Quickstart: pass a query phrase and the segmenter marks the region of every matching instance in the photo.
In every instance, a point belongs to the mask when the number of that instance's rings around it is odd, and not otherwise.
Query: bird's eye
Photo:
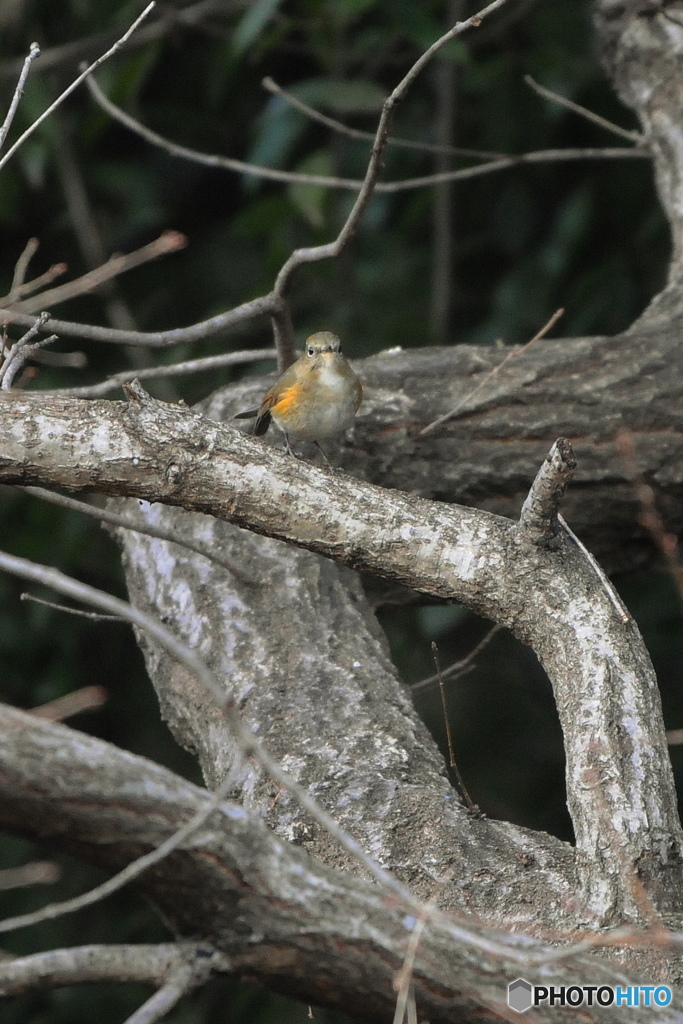
[[[315,354],[315,350],[313,346],[308,346],[307,350],[307,354],[308,356],[312,356]]]

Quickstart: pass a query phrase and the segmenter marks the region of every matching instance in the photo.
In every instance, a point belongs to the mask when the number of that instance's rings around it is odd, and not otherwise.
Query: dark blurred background
[[[647,159],[537,163],[452,184],[375,197],[353,246],[340,260],[305,267],[293,281],[294,322],[299,340],[322,327],[340,333],[352,358],[397,345],[523,343],[562,305],[566,310],[555,335],[618,333],[632,322],[664,282],[670,243]],[[98,245],[106,255],[142,246],[170,227],[188,235],[185,250],[119,277],[111,293],[74,300],[54,310],[59,317],[105,324],[122,317],[141,330],[172,328],[201,320],[270,290],[274,275],[294,247],[332,240],[352,203],[354,193],[268,182],[175,159],[112,122],[81,89],[23,147],[0,175],[0,295],[9,290],[16,261],[31,235],[41,240],[29,278],[64,260],[72,277],[86,272]],[[269,166],[356,178],[364,173],[370,146],[314,123],[260,86],[266,74],[307,103],[356,128],[373,130],[383,97],[446,26],[478,9],[467,0],[261,0],[247,2],[186,3],[192,23],[173,14],[182,4],[159,4],[164,29],[113,58],[96,75],[108,95],[154,130],[185,145]],[[600,68],[587,0],[512,0],[498,15],[450,46],[423,72],[396,113],[392,131],[403,138],[498,153],[629,144],[533,92],[522,78],[529,73],[542,84],[627,128],[637,127],[631,113],[618,102]],[[449,703],[458,765],[473,798],[487,814],[572,839],[564,793],[562,741],[549,683],[530,651],[501,631],[477,660],[476,669],[449,686]],[[28,709],[95,682],[107,688],[106,705],[71,719],[69,723],[162,763],[199,782],[196,766],[166,732],[130,630],[122,624],[95,624],[19,599],[24,584],[0,576],[0,699]],[[141,11],[139,0],[0,0],[0,122],[31,41],[38,40],[45,55],[33,70],[12,131],[12,141],[76,75],[79,59],[94,60]],[[8,551],[59,567],[86,582],[126,596],[115,546],[99,525],[4,488],[0,493],[0,528]],[[385,608],[379,615],[407,684],[433,674],[430,641],[437,641],[443,666],[467,655],[490,626],[460,607]],[[667,575],[654,571],[615,581],[645,635],[661,684],[667,729],[683,726],[680,602]],[[162,922],[134,891],[126,891],[87,912],[6,937],[5,948],[16,953],[86,942],[141,942],[167,938]],[[133,986],[97,986],[31,995],[3,1004],[0,1016],[9,1023],[121,1022],[149,994]],[[169,1022],[306,1021],[308,1007],[223,981],[175,1009]],[[124,348],[62,340],[55,350],[86,352],[84,370],[41,367],[30,388],[88,383],[132,364]],[[2,917],[81,891],[98,880],[97,871],[58,856],[63,878],[54,885],[2,894]],[[144,365],[270,344],[269,324],[259,322],[210,341],[138,357]],[[474,164],[478,160],[391,147],[384,162],[386,179],[407,178]],[[243,373],[264,372],[259,363],[249,370],[216,372],[174,381],[171,394],[193,403]],[[446,746],[438,688],[432,684],[414,698],[436,738]],[[2,866],[12,867],[51,853],[11,837],[2,837]],[[315,1021],[340,1021],[340,1016],[314,1009]],[[674,765],[681,782],[682,760],[674,747]]]

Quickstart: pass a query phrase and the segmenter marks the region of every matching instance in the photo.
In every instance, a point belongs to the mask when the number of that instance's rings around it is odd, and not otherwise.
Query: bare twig
[[[397,1001],[393,1020],[393,1024],[402,1024],[406,1018],[409,1003],[412,999],[413,1010],[415,1005],[411,982],[415,959],[420,940],[427,921],[427,913],[423,912],[417,918],[411,933],[403,965],[394,980],[394,988],[397,992]]]
[[[127,41],[141,23],[151,12],[155,6],[155,0],[152,0],[124,34],[102,55],[86,68],[29,127],[9,149],[0,160],[0,170],[18,149],[36,130],[64,101],[69,95],[99,67],[116,53]]]
[[[54,264],[39,276],[25,283],[20,283],[15,286],[13,281],[12,289],[8,295],[0,298],[0,304],[11,306],[18,300],[37,291],[57,278],[65,273],[68,269],[68,265],[63,262]],[[28,244],[24,253],[29,249]],[[19,264],[16,265],[18,270]]]
[[[23,865],[19,867],[0,870],[0,892],[40,884],[52,884],[60,878],[61,870],[56,863],[48,861],[35,861]]]
[[[376,880],[397,897],[418,908],[423,906],[402,883],[386,870],[353,839],[343,831],[328,812],[271,757],[258,738],[242,720],[230,701],[229,693],[195,652],[154,617],[109,594],[74,579],[57,570],[0,551],[0,568],[14,575],[40,583],[77,600],[124,618],[151,636],[183,664],[206,688],[223,710],[243,755],[254,755],[271,778],[292,794],[302,807],[362,865]],[[130,864],[115,876],[91,891],[69,900],[43,908],[39,911],[0,921],[0,933],[70,913],[89,905],[117,890],[174,850],[216,810],[233,783],[232,773],[191,820],[157,848]]]
[[[459,402],[455,407],[426,426],[419,432],[419,436],[424,436],[430,433],[440,425],[456,416],[471,399],[487,384],[512,360],[526,351],[536,342],[545,336],[551,329],[564,312],[564,309],[558,309],[540,331],[524,345],[518,348],[513,348],[501,363],[488,373],[480,383]]]
[[[31,709],[29,713],[36,717],[50,721],[62,721],[72,716],[83,712],[97,709],[105,704],[108,698],[107,690],[103,687],[98,685],[84,686],[61,697]]]
[[[56,339],[57,335],[52,335],[47,338],[33,344],[29,344],[49,319],[48,312],[42,312],[33,325],[22,337],[9,348],[0,369],[0,388],[4,390],[10,390],[13,380],[21,366],[36,348],[52,343]]]
[[[205,339],[225,330],[245,324],[260,316],[271,316],[280,304],[272,293],[249,301],[209,319],[187,327],[155,332],[141,332],[130,330],[118,330],[96,325],[82,324],[50,318],[51,328],[61,336],[65,335],[119,345],[135,345],[148,348],[165,348],[180,344],[186,344]],[[0,308],[0,323],[15,323],[28,328],[35,325],[37,318],[6,308]]]
[[[272,349],[255,349],[222,354],[173,364],[122,371],[96,384],[40,391],[44,394],[59,394],[85,398],[95,398],[115,390],[124,384],[136,379],[144,380],[176,377],[215,370],[223,367],[241,365],[261,361],[275,361],[278,354]]]
[[[446,679],[454,676],[458,677],[473,669],[472,663],[493,638],[503,627],[496,623],[466,657],[454,663],[441,673],[441,679]],[[411,692],[415,693],[439,681],[440,675],[437,673],[411,685]]]
[[[190,965],[183,965],[171,975],[159,990],[131,1015],[127,1019],[125,1024],[154,1024],[165,1016],[179,1001],[182,997],[188,994],[206,979],[197,979]]]
[[[39,240],[33,236],[27,242],[16,263],[11,287],[9,295],[3,298],[0,302],[11,301],[16,295],[20,287],[24,285],[25,278],[30,261],[35,254],[39,246]]]
[[[166,138],[151,129],[113,103],[102,91],[94,79],[88,79],[87,86],[95,101],[116,120],[151,144],[163,149],[171,155],[202,165],[226,170],[262,179],[292,184],[303,184],[359,192],[364,186],[364,179],[355,179],[290,171],[252,164],[222,155],[205,153],[182,145]],[[470,167],[390,182],[375,181],[373,192],[391,194],[461,180],[465,180],[527,164],[555,162],[566,160],[599,159],[651,158],[650,151],[644,148],[588,148],[539,150],[517,155],[484,155],[486,162]],[[373,141],[377,134],[367,133]]]
[[[294,341],[286,295],[290,278],[295,269],[302,264],[339,256],[355,233],[376,185],[393,108],[402,98],[421,70],[443,46],[469,28],[480,25],[482,20],[503,5],[508,0],[494,0],[477,14],[453,27],[424,52],[385,101],[375,135],[372,153],[356,200],[336,239],[325,245],[295,250],[279,271],[271,296],[267,297],[271,303],[270,313],[274,322],[279,365],[281,369],[293,360]],[[111,105],[94,83],[89,82],[91,92],[105,109],[133,130],[140,131],[141,125]],[[174,144],[172,150],[159,136],[144,129],[145,137],[166,147],[177,155],[190,156],[187,150]],[[253,172],[253,168],[240,162],[230,161],[231,169]],[[209,162],[215,166],[220,162],[227,167],[226,158],[209,157]],[[307,183],[328,184],[316,176],[307,176]],[[271,169],[260,169],[265,177],[275,177]],[[348,183],[353,189],[358,188],[358,183]],[[287,171],[288,177],[280,180],[295,180]],[[194,152],[190,158],[196,159]]]
[[[13,95],[8,112],[3,123],[0,127],[0,150],[2,148],[16,113],[20,101],[23,95],[26,82],[32,62],[40,55],[40,46],[35,42],[30,45],[30,50],[23,63],[18,82]]]
[[[34,312],[36,308],[46,309],[80,295],[90,292],[125,272],[164,255],[179,251],[187,245],[187,238],[177,231],[165,231],[154,241],[128,254],[113,256],[102,265],[73,280],[50,290],[42,292],[34,298],[13,303],[13,308],[20,312],[29,313]]]
[[[645,139],[642,133],[624,129],[619,126],[584,107],[537,83],[528,73],[524,78],[525,83],[539,95],[572,111],[582,117],[613,133],[638,145],[644,145]]]
[[[171,155],[205,166],[214,167],[268,180],[296,184],[308,184],[347,189],[358,190],[362,184],[361,180],[341,178],[287,171],[248,163],[240,160],[222,155],[206,153],[182,145],[165,138],[146,126],[116,105],[104,94],[95,80],[91,79],[86,83],[92,97],[99,106],[113,118],[154,146],[160,147]]]
[[[453,769],[458,787],[467,807],[471,811],[475,811],[476,807],[470,797],[456,762],[453,742],[448,703],[441,670],[440,659],[436,643],[432,642],[431,647],[438,678],[443,712],[445,722],[449,755],[449,767]]]
[[[155,12],[155,19],[140,28],[130,42],[130,50],[163,37],[167,33],[182,27],[201,27],[204,19],[211,15],[231,15],[247,6],[253,0],[200,0],[182,7],[163,6]],[[41,54],[39,67],[42,73],[67,65],[75,67],[80,60],[89,59],[116,41],[118,31],[101,32],[44,50]],[[12,78],[19,74],[21,69],[21,59],[11,58],[0,62],[0,78]]]
[[[604,590],[622,622],[626,623],[632,621],[632,617],[625,606],[611,582],[597,561],[567,524],[562,515],[558,514],[557,519],[565,532],[579,549],[600,581]]]
[[[55,949],[18,958],[0,961],[0,995],[15,995],[27,990],[36,990],[96,981],[132,982],[162,985],[183,967],[189,967],[198,978],[205,978],[211,971],[228,969],[228,959],[209,946],[191,942],[178,941],[158,944],[122,944],[77,946],[61,949]]]
[[[181,546],[211,561],[234,575],[244,583],[251,586],[257,586],[261,583],[249,575],[231,561],[201,546],[178,537],[173,531],[152,525],[139,523],[124,515],[38,487],[25,487],[26,492],[45,501],[90,517],[107,524],[129,530]],[[62,610],[73,612],[77,610],[55,606]],[[80,614],[94,617],[94,613],[86,613],[80,610]],[[120,616],[109,616],[119,620]]]
[[[83,609],[70,607],[66,605],[40,598],[34,595],[25,592],[20,595],[20,600],[39,604],[57,611],[88,619],[88,620],[102,622],[106,621],[113,622],[126,622],[119,616],[86,611]]]
[[[376,133],[353,128],[316,110],[280,86],[269,76],[262,80],[263,87],[272,94],[280,96],[286,102],[309,118],[330,128],[337,133],[355,139],[373,142]],[[507,153],[485,151],[428,143],[389,136],[386,145],[431,153],[437,153],[489,160],[495,160],[507,157]]]
[[[484,19],[502,6],[507,0],[494,0],[477,14],[457,24],[433,43],[415,62],[384,102],[376,131],[372,150],[361,189],[336,239],[326,245],[296,249],[285,262],[278,273],[273,290],[274,296],[284,304],[291,276],[299,266],[324,259],[339,257],[355,234],[375,189],[381,166],[382,156],[385,149],[394,108],[402,99],[416,78],[433,57],[449,42],[470,28],[479,26]]]

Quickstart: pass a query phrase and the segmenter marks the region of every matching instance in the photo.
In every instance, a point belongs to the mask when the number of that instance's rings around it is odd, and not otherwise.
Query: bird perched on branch
[[[259,408],[237,414],[235,418],[255,418],[254,435],[265,434],[272,420],[284,435],[286,449],[293,456],[289,436],[302,441],[314,442],[321,451],[319,441],[339,434],[349,427],[362,401],[362,385],[341,351],[340,339],[331,332],[323,331],[311,335],[305,342],[305,354],[288,368],[265,395]]]

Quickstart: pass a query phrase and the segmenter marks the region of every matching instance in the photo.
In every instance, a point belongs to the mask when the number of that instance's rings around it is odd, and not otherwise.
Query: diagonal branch
[[[222,817],[214,816],[200,836],[143,876],[140,883],[181,936],[205,935],[203,943],[191,947],[199,954],[217,949],[208,964],[321,1005],[344,1005],[345,1011],[391,1021],[395,1000],[393,977],[401,967],[415,922],[400,901],[386,900],[380,888],[363,879],[327,868],[295,847],[276,838],[261,821],[226,803]],[[127,864],[132,852],[158,845],[210,799],[210,795],[153,763],[68,728],[39,721],[4,705],[0,710],[0,824],[25,835],[37,835],[109,869]],[[450,1024],[455,1013],[464,1024],[501,1019],[485,1007],[499,1006],[506,981],[523,970],[534,980],[539,960],[546,961],[543,983],[570,984],[574,978],[605,985],[615,978],[610,964],[586,954],[592,943],[577,947],[565,964],[557,958],[558,949],[432,913],[428,915],[413,966],[413,982],[421,1016],[438,1024]],[[184,957],[187,944],[174,949],[163,945],[156,948],[156,975],[149,966],[146,980],[154,980]],[[625,1007],[612,1013],[605,1009],[601,1022],[637,1021]],[[10,978],[23,976],[36,960],[6,966]],[[144,956],[137,967],[124,951],[128,971],[144,971]],[[536,1018],[544,1024],[555,1019],[541,1008]],[[661,1022],[676,1019],[662,1011]]]
[[[443,505],[377,487],[290,460],[255,440],[181,407],[165,405],[147,398],[140,388],[130,388],[131,404],[49,399],[25,395],[13,399],[4,417],[0,395],[0,480],[131,495],[209,513],[266,536],[280,538],[343,563],[437,597],[457,601],[506,626],[537,652],[553,683],[565,739],[569,801],[579,851],[591,870],[586,880],[590,907],[599,918],[640,917],[622,871],[625,856],[636,867],[654,903],[666,907],[683,845],[654,672],[633,622],[622,622],[595,572],[564,533],[552,549],[531,544],[512,522],[476,510]],[[28,436],[46,439],[27,448],[22,439]],[[660,808],[655,822],[647,808]]]

